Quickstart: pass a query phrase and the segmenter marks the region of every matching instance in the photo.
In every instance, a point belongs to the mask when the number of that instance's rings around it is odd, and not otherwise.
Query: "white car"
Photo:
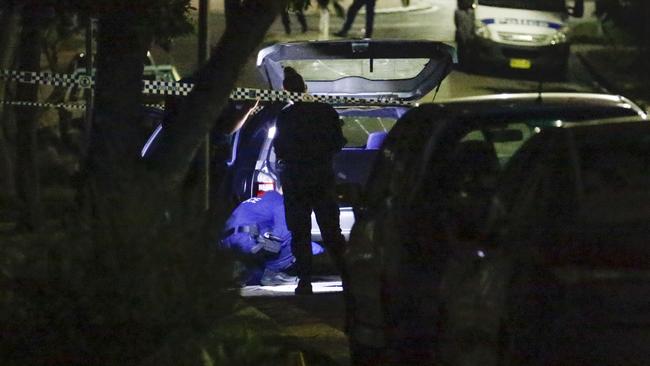
[[[484,63],[514,69],[551,71],[557,75],[563,75],[567,67],[569,48],[567,33],[569,29],[568,20],[569,16],[582,17],[584,10],[583,0],[575,0],[570,8],[565,0],[459,0],[454,17],[459,61],[464,66],[474,66]]]

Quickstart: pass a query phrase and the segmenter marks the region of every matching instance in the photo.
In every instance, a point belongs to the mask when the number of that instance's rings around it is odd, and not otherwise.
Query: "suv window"
[[[370,136],[376,132],[382,132],[387,133],[392,129],[396,122],[396,119],[392,117],[380,117],[358,116],[343,116],[341,119],[343,123],[342,130],[343,134],[347,141],[345,147],[357,147],[362,148],[366,146]]]

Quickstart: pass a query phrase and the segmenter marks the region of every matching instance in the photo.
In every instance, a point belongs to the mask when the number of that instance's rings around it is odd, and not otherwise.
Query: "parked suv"
[[[283,67],[291,66],[303,76],[310,94],[342,97],[334,106],[341,119],[342,129],[348,144],[334,157],[334,166],[338,187],[364,187],[367,182],[370,168],[386,136],[397,120],[413,106],[409,101],[417,100],[437,86],[451,70],[453,48],[444,44],[428,41],[345,40],[337,41],[301,42],[278,44],[263,49],[258,53],[257,67],[272,89],[282,90]],[[232,175],[231,194],[239,201],[277,189],[279,183],[276,168],[276,159],[272,143],[275,135],[275,119],[278,113],[286,104],[280,102],[267,104],[245,123],[244,127],[233,136],[232,156],[229,163]],[[341,189],[340,202],[340,222],[343,235],[347,238],[355,218],[348,197]],[[316,241],[321,240],[319,228],[312,214],[312,238]],[[362,103],[347,101],[343,97],[372,98]]]
[[[532,136],[513,157],[498,181],[495,197],[490,204],[490,221],[486,231],[488,240],[467,243],[464,251],[452,251],[443,275],[441,288],[440,355],[445,365],[649,365],[650,307],[647,302],[650,291],[650,247],[647,242],[650,228],[650,124],[635,117],[558,124]]]
[[[645,113],[628,99],[614,95],[566,93],[527,93],[474,97],[423,105],[406,112],[388,134],[369,176],[364,195],[355,204],[355,220],[345,260],[349,275],[349,335],[353,365],[408,365],[439,364],[442,349],[450,365],[500,364],[490,358],[500,353],[470,354],[482,349],[465,347],[472,342],[493,341],[499,346],[499,338],[482,338],[481,329],[499,332],[499,325],[484,323],[498,318],[482,315],[500,305],[498,288],[488,286],[493,278],[474,271],[484,258],[493,254],[487,249],[492,243],[485,231],[490,212],[490,204],[499,184],[502,171],[508,168],[511,158],[527,141],[546,129],[559,127],[568,121],[579,123],[596,118],[615,117],[647,118]],[[537,198],[526,174],[509,181],[532,194],[520,198],[533,200]],[[457,326],[454,334],[441,331],[442,320]],[[446,298],[454,304],[442,302],[445,290],[455,295]],[[537,171],[535,166],[526,166],[531,176]],[[516,248],[526,251],[523,239]],[[463,324],[477,325],[475,328],[462,328]],[[495,286],[508,284],[500,281]],[[471,281],[462,281],[471,275]]]

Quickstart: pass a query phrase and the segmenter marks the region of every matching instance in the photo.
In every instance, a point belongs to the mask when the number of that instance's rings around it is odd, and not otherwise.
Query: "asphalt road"
[[[347,340],[343,332],[344,320],[344,307],[340,292],[324,291],[308,297],[293,297],[291,289],[272,291],[262,288],[246,288],[242,293],[248,302],[277,321],[284,328],[286,333],[305,339],[305,346],[331,355],[336,362],[342,365],[348,364]],[[453,14],[456,0],[429,0],[430,6],[416,11],[385,13],[377,13],[375,20],[375,38],[409,39],[429,39],[453,44],[454,27]],[[540,85],[533,75],[521,74],[496,75],[488,73],[471,73],[455,70],[443,82],[435,100],[466,96],[508,92],[539,91]],[[571,55],[568,76],[565,81],[543,82],[540,87],[545,91],[600,91],[576,56]],[[182,74],[188,75],[196,64],[196,38],[192,36],[177,40],[171,53],[157,52],[159,62],[173,62]],[[314,12],[306,14],[310,31],[286,36],[279,19],[273,24],[266,37],[265,44],[281,41],[318,39],[318,16]],[[245,87],[266,87],[255,69],[255,57],[253,54],[241,75],[238,84]],[[224,19],[223,14],[216,12],[210,15],[209,32],[211,41],[215,42],[223,31]],[[361,36],[364,19],[360,13],[350,36]],[[319,260],[321,274],[333,273],[326,257]],[[330,28],[332,32],[339,30],[343,20],[332,16]],[[434,95],[429,93],[421,102],[430,102]],[[294,30],[298,29],[296,19],[292,16]]]
[[[419,0],[429,3],[428,7],[418,7],[419,10],[376,14],[375,22],[374,39],[425,39],[443,42],[454,45],[454,31],[453,16],[456,0]],[[534,75],[524,73],[497,75],[491,72],[471,73],[455,70],[443,82],[435,100],[467,96],[508,92],[539,91],[540,84]],[[569,71],[565,81],[542,82],[542,91],[599,91],[591,77],[576,56],[572,54],[569,64]],[[189,36],[176,40],[171,53],[166,53],[159,50],[155,53],[159,63],[174,63],[182,75],[189,75],[196,65],[196,36]],[[291,16],[294,33],[286,36],[279,18],[271,27],[266,36],[264,44],[286,41],[321,39],[318,29],[319,18],[316,12],[311,11],[307,13],[308,33],[299,33],[296,18]],[[263,88],[267,85],[255,68],[255,55],[252,55],[239,78],[238,86]],[[215,12],[209,16],[209,40],[216,43],[222,33],[224,25],[223,13]],[[359,14],[350,33],[351,38],[363,36],[364,18],[363,14]],[[343,20],[332,15],[330,25],[332,33],[340,28]],[[424,97],[421,102],[432,101],[433,93]],[[587,2],[585,15],[589,14],[592,3]],[[575,21],[587,21],[591,19],[588,15]]]

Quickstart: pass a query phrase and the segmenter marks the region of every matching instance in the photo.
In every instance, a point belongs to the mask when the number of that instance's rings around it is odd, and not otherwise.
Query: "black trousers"
[[[322,236],[323,244],[340,272],[343,272],[343,255],[345,240],[341,233],[339,218],[339,210],[336,198],[335,179],[331,163],[292,163],[284,162],[279,165],[280,179],[283,191],[287,226],[292,235],[291,249],[292,253],[296,258],[296,266],[298,277],[302,280],[311,281],[312,269],[311,230],[311,212],[314,211]]]
[[[281,18],[285,31],[286,35],[291,33],[290,19],[288,10],[284,10],[281,14]],[[295,14],[297,19],[301,26],[301,30],[303,33],[307,31],[307,25],[305,16],[302,10],[298,10]]]
[[[371,38],[373,30],[374,20],[374,12],[376,0],[354,0],[350,6],[347,12],[347,17],[342,29],[343,32],[346,33],[350,30],[352,26],[357,14],[361,7],[365,5],[366,9],[366,15],[365,38]]]

